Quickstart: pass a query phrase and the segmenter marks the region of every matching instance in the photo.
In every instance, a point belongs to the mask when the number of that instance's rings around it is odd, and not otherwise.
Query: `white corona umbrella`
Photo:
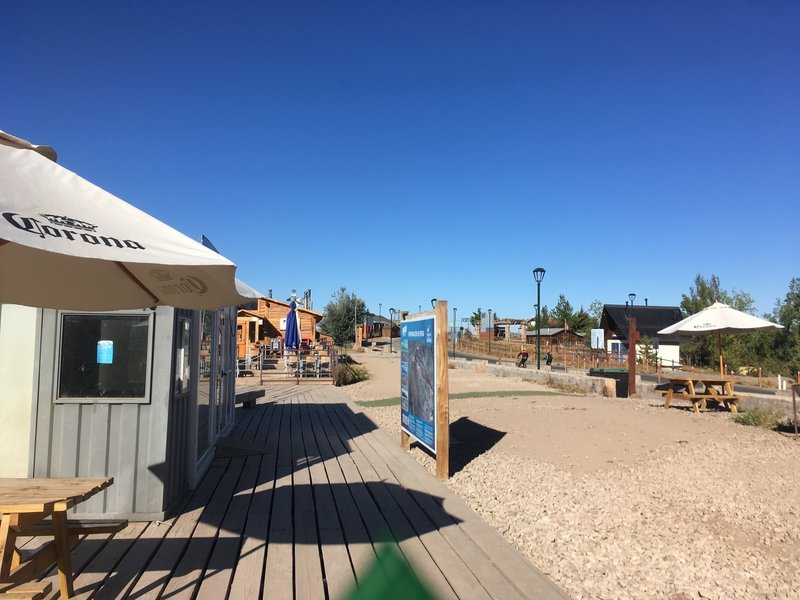
[[[237,290],[234,264],[224,257],[59,165],[55,161],[55,152],[49,147],[37,146],[0,131],[0,303],[13,303],[41,307],[80,310],[108,310],[166,305],[190,309],[210,309],[238,304],[250,300],[246,289]]]
[[[720,364],[720,374],[724,377],[723,357],[721,347],[721,334],[760,331],[776,328],[780,329],[784,327],[774,323],[734,309],[728,305],[719,302],[715,303],[701,311],[659,331],[658,335],[678,335],[697,336],[715,332],[717,336]]]

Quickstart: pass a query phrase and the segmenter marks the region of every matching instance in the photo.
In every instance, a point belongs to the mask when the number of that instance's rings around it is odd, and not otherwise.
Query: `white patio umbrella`
[[[716,302],[710,306],[668,327],[658,331],[658,335],[679,335],[694,336],[705,335],[714,331],[717,335],[721,376],[724,377],[723,357],[721,346],[721,334],[726,334],[767,330],[773,328],[783,329],[783,326],[737,310],[723,303]]]
[[[232,262],[160,221],[57,164],[52,148],[35,145],[0,131],[0,303],[12,303],[40,307],[79,310],[115,310],[165,305],[190,309],[211,309],[239,304],[252,299],[246,286],[238,289],[234,278],[236,267]]]

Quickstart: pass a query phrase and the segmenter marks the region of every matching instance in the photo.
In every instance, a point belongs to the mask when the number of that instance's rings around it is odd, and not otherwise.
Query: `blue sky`
[[[203,234],[239,266],[239,278],[280,298],[311,288],[319,311],[341,285],[359,294],[373,311],[429,305],[430,297],[447,298],[462,318],[479,307],[510,317],[530,317],[537,297],[531,269],[543,266],[542,303],[552,307],[563,292],[576,309],[592,302],[623,303],[630,291],[653,305],[677,305],[697,275],[719,275],[723,289],[750,292],[759,311],[771,310],[798,272],[797,235],[800,147],[800,2],[143,2],[5,2],[0,8],[5,33],[0,38],[0,129],[57,149],[60,163],[195,238]]]

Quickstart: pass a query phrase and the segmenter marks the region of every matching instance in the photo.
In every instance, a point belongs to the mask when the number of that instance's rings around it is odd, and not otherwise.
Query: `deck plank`
[[[342,598],[355,584],[355,575],[347,548],[343,531],[321,453],[317,445],[316,436],[309,412],[309,407],[305,406],[301,411],[301,429],[306,454],[309,458],[309,476],[314,492],[317,525],[319,533],[320,549],[323,558],[324,580],[328,597],[335,599]]]
[[[138,600],[159,598],[163,589],[169,581],[192,536],[205,506],[210,500],[218,484],[225,472],[225,468],[218,463],[211,466],[184,510],[176,519],[162,540],[129,593]]]
[[[74,582],[75,598],[89,598],[103,585],[107,578],[111,577],[119,563],[148,526],[147,522],[136,522],[130,524],[111,539],[105,543],[98,553],[75,578]]]
[[[259,471],[260,457],[252,455],[246,458],[236,489],[221,524],[213,549],[196,595],[198,599],[218,600],[226,597],[238,559],[244,527],[253,496],[253,491]]]
[[[264,416],[262,420],[266,428],[259,427],[252,441],[264,445],[265,451],[260,458],[259,471],[245,527],[237,565],[234,574],[229,597],[233,599],[240,598],[257,598],[261,596],[262,582],[264,574],[269,518],[274,491],[276,466],[277,433],[281,423],[281,415],[276,413],[277,402],[272,400],[270,404],[257,406],[255,410],[263,412]]]
[[[148,563],[172,525],[172,521],[146,523],[147,526],[135,541],[122,560],[116,564],[92,598],[98,600],[112,600],[126,597],[128,592],[135,584]]]
[[[310,414],[310,419],[313,427],[316,432],[316,441],[327,475],[336,511],[338,515],[350,559],[356,578],[362,577],[372,566],[376,558],[376,554],[364,522],[361,517],[360,512],[351,494],[336,452],[332,446],[329,435],[335,435],[325,428],[319,414],[315,411]]]
[[[301,402],[305,405],[307,400],[304,394],[293,399],[290,407],[292,427],[291,432],[291,454],[294,467],[293,480],[293,527],[295,534],[294,545],[295,575],[295,597],[301,599],[309,599],[324,598],[323,571],[317,533],[317,518],[308,465],[310,458],[306,453],[302,437]]]
[[[292,526],[292,476],[293,466],[291,460],[291,415],[287,407],[287,401],[284,397],[279,404],[282,417],[277,437],[275,484],[268,530],[266,561],[263,583],[263,593],[265,597],[284,598],[292,598],[294,594],[294,550],[293,546],[294,532]]]

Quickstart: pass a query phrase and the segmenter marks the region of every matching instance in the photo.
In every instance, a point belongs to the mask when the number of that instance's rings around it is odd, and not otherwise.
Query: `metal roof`
[[[613,333],[621,340],[627,340],[628,330],[628,317],[635,317],[638,331],[641,337],[658,338],[659,342],[674,343],[679,343],[680,339],[678,336],[670,336],[658,335],[658,331],[683,319],[683,315],[680,308],[676,306],[639,306],[617,305],[604,305],[601,319],[600,327]]]

